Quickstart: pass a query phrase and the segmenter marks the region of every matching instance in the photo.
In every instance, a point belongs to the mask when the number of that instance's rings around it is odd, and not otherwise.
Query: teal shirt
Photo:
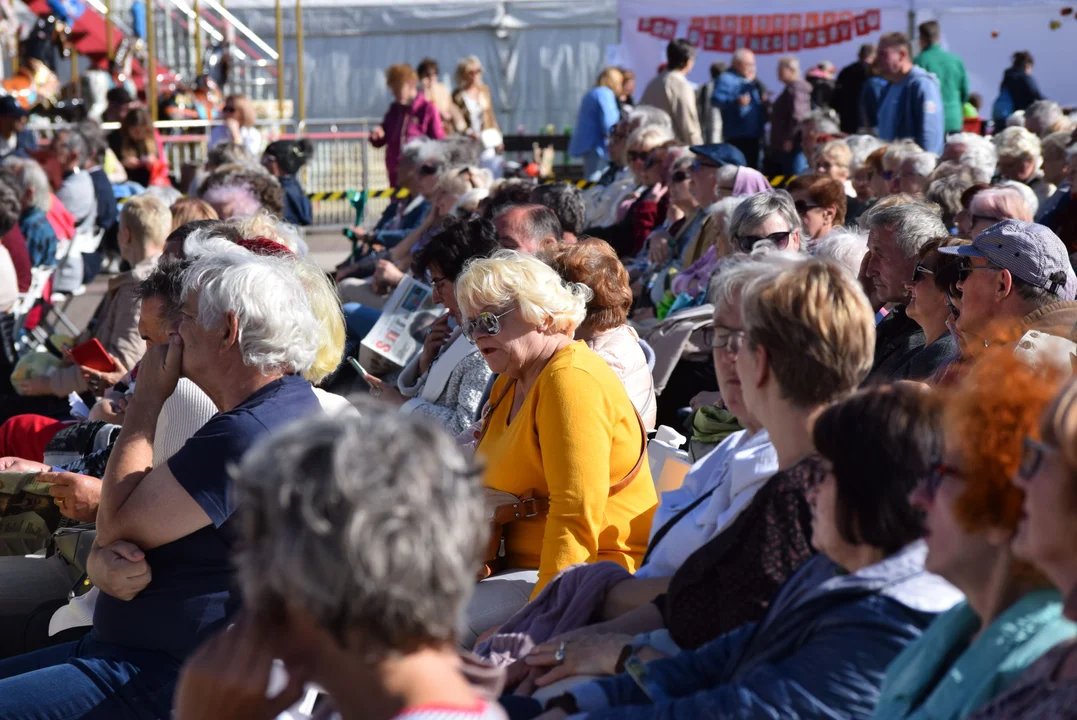
[[[959,57],[942,49],[939,45],[934,45],[920,53],[915,60],[916,65],[933,74],[938,78],[944,107],[945,133],[961,132],[963,127],[963,106],[969,95],[968,77],[964,64]]]
[[[874,716],[875,720],[956,720],[963,718],[1001,693],[1032,664],[1057,644],[1077,635],[1077,626],[1062,617],[1062,599],[1056,590],[1039,590],[1027,594],[1002,614],[970,645],[970,640],[979,627],[979,620],[966,601],[941,615],[890,664],[884,679]]]

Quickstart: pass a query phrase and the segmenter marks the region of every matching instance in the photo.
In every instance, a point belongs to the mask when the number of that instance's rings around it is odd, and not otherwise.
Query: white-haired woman
[[[1042,204],[1053,192],[1042,171],[1042,145],[1039,137],[1023,127],[1010,127],[995,136],[994,141],[998,154],[998,173],[1003,180],[1011,180],[1025,184],[1035,193],[1038,203]]]
[[[468,609],[465,645],[510,617],[566,566],[609,559],[633,572],[639,565],[646,547],[657,496],[645,459],[646,437],[640,419],[620,380],[606,362],[572,335],[585,319],[589,288],[562,281],[554,270],[532,256],[506,250],[470,263],[456,282],[456,294],[467,335],[476,343],[492,370],[500,376],[493,387],[476,450],[486,463],[485,487],[522,498],[528,515],[505,525],[495,575],[481,582]]]
[[[234,482],[244,519],[237,529],[243,549],[237,561],[245,608],[235,626],[212,637],[187,663],[177,689],[174,716],[178,720],[275,717],[302,697],[304,681],[316,682],[329,696],[337,717],[492,720],[505,717],[497,705],[481,699],[461,673],[455,645],[456,618],[471,591],[486,527],[479,477],[448,436],[427,423],[368,406],[360,418],[315,420],[289,427],[260,444],[245,457]],[[290,681],[280,694],[269,700],[265,692],[275,657],[283,659]]]

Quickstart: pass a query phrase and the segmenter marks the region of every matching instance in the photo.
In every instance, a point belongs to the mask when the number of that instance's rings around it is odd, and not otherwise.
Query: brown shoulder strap
[[[504,399],[508,393],[516,385],[516,379],[510,379],[496,400],[488,404],[483,415],[482,427],[476,443],[476,450],[481,443],[492,422],[492,417],[495,411]]]
[[[641,433],[642,437],[640,454],[632,470],[621,481],[610,487],[609,496],[611,497],[622,491],[634,480],[641,470],[646,455],[647,441],[647,433],[645,425],[637,409],[633,408]]]

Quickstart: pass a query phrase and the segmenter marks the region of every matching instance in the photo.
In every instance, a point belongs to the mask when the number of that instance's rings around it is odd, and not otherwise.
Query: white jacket
[[[626,324],[597,335],[587,342],[588,347],[604,359],[623,383],[630,398],[643,420],[648,431],[655,429],[657,407],[654,382],[643,351],[639,344],[639,338],[635,330]]]

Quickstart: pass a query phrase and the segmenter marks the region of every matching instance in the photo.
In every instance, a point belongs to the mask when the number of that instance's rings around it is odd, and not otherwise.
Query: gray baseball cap
[[[1014,277],[1058,295],[1061,300],[1074,300],[1077,295],[1077,278],[1071,265],[1066,247],[1057,235],[1048,227],[1035,223],[1011,219],[1006,219],[995,224],[977,236],[971,245],[939,248],[939,252],[943,254],[982,258],[999,267],[1009,270]]]

